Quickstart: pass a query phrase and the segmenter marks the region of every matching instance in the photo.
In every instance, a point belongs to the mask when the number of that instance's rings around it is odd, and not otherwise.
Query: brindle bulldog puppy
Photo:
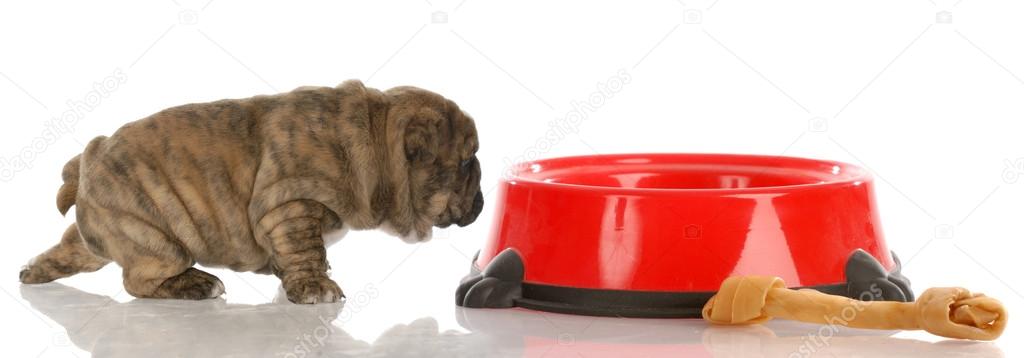
[[[76,206],[76,223],[70,226],[58,244],[32,260],[19,276],[22,283],[42,283],[84,272],[96,271],[112,260],[122,266],[125,290],[136,297],[198,299],[217,297],[225,291],[219,278],[191,266],[196,265],[275,274],[280,278],[289,300],[298,303],[334,302],[345,296],[337,284],[329,278],[325,249],[347,229],[383,228],[412,242],[428,240],[433,226],[468,225],[476,219],[484,203],[479,185],[481,170],[476,156],[478,141],[474,121],[453,102],[435,93],[412,87],[398,87],[382,92],[352,80],[333,88],[300,88],[288,93],[174,107],[125,125],[110,137],[99,136],[65,166],[56,205],[62,214]]]

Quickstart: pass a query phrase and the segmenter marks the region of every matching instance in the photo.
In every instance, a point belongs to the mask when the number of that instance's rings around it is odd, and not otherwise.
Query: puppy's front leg
[[[282,284],[289,300],[296,303],[313,303],[336,302],[344,296],[339,286],[327,276],[328,264],[326,260],[326,250],[322,236],[322,223],[327,210],[321,203],[307,200],[289,202],[271,211],[261,221],[261,226],[269,229],[269,243],[272,249],[272,261],[275,274],[282,280]]]

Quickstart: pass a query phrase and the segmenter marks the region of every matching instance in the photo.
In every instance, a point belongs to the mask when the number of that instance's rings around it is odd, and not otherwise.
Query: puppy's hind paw
[[[285,292],[289,300],[294,303],[303,304],[330,303],[337,302],[345,297],[338,284],[326,277],[310,277],[308,278],[298,279],[291,281],[284,285]]]
[[[167,298],[199,300],[219,297],[225,292],[224,285],[216,276],[194,268],[190,268],[180,274],[167,279],[159,286],[154,294],[154,298]]]
[[[19,274],[19,281],[24,284],[39,284],[53,281],[58,278],[37,266],[24,266]]]

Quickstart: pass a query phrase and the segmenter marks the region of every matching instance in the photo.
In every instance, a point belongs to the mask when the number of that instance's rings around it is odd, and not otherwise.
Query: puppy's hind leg
[[[19,278],[22,283],[31,284],[50,282],[57,279],[71,276],[81,272],[92,272],[100,269],[110,262],[109,260],[98,256],[89,251],[80,235],[76,224],[72,224],[65,232],[60,242],[35,258],[20,272]]]
[[[156,228],[132,221],[121,221],[121,228],[128,228],[122,233],[137,236],[136,240],[125,238],[119,240],[121,243],[112,255],[114,260],[123,268],[123,279],[125,290],[133,296],[141,298],[159,298],[199,300],[217,297],[224,293],[224,285],[216,276],[192,267],[194,261],[188,251],[176,240],[170,239]]]
[[[225,292],[223,284],[216,276],[192,267],[193,263],[189,257],[179,252],[167,252],[159,253],[149,250],[137,248],[126,256],[124,262],[117,260],[123,267],[123,278],[126,291],[136,297],[143,298],[159,298],[199,300],[218,297]]]
[[[224,293],[224,285],[216,276],[192,267],[190,262],[185,262],[176,258],[153,256],[140,256],[132,259],[131,263],[124,267],[123,274],[124,284],[126,291],[136,297],[143,298],[161,298],[198,300],[218,297]]]

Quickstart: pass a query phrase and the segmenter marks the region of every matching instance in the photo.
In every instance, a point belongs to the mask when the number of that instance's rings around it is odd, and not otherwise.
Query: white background
[[[195,304],[136,302],[122,290],[117,265],[42,287],[24,288],[14,279],[22,264],[57,241],[71,218],[61,218],[53,205],[62,165],[90,139],[168,106],[285,91],[304,85],[333,85],[354,77],[377,89],[413,84],[449,96],[476,119],[481,137],[484,191],[492,188],[508,161],[563,155],[626,152],[714,152],[778,154],[840,160],[865,166],[875,174],[888,245],[900,255],[917,292],[932,286],[964,286],[999,298],[1015,313],[1024,305],[1021,253],[1024,177],[1024,66],[1022,2],[967,0],[825,2],[815,1],[775,2],[727,0],[506,2],[445,0],[273,3],[265,2],[168,0],[151,2],[29,2],[0,4],[0,154],[4,178],[0,190],[4,237],[0,260],[0,333],[11,356],[133,356],[139,344],[167,355],[251,354],[285,356],[300,344],[300,336],[330,328],[331,335],[311,348],[331,354],[582,356],[689,354],[709,356],[801,356],[818,327],[778,323],[753,329],[708,329],[701,321],[599,319],[522,311],[468,312],[454,308],[453,291],[492,223],[489,204],[474,226],[440,232],[429,244],[409,245],[375,232],[354,232],[328,252],[334,273],[351,300],[339,316],[297,307],[270,304],[279,283],[272,277],[213,270],[227,285],[226,300]],[[885,334],[845,329],[812,350],[818,354],[920,354],[934,356],[1021,356],[1024,352],[1017,322],[1012,322],[1004,338],[994,343],[945,342],[919,331]],[[113,86],[94,108],[71,113],[67,130],[48,137],[43,132],[105,80]],[[556,140],[542,139],[549,128],[574,111],[584,116],[575,133]],[[624,74],[630,80],[617,91],[599,91],[599,85]],[[336,318],[328,327],[303,321],[310,317]],[[456,315],[467,315],[480,325],[457,322]],[[601,104],[580,109],[590,99]]]

